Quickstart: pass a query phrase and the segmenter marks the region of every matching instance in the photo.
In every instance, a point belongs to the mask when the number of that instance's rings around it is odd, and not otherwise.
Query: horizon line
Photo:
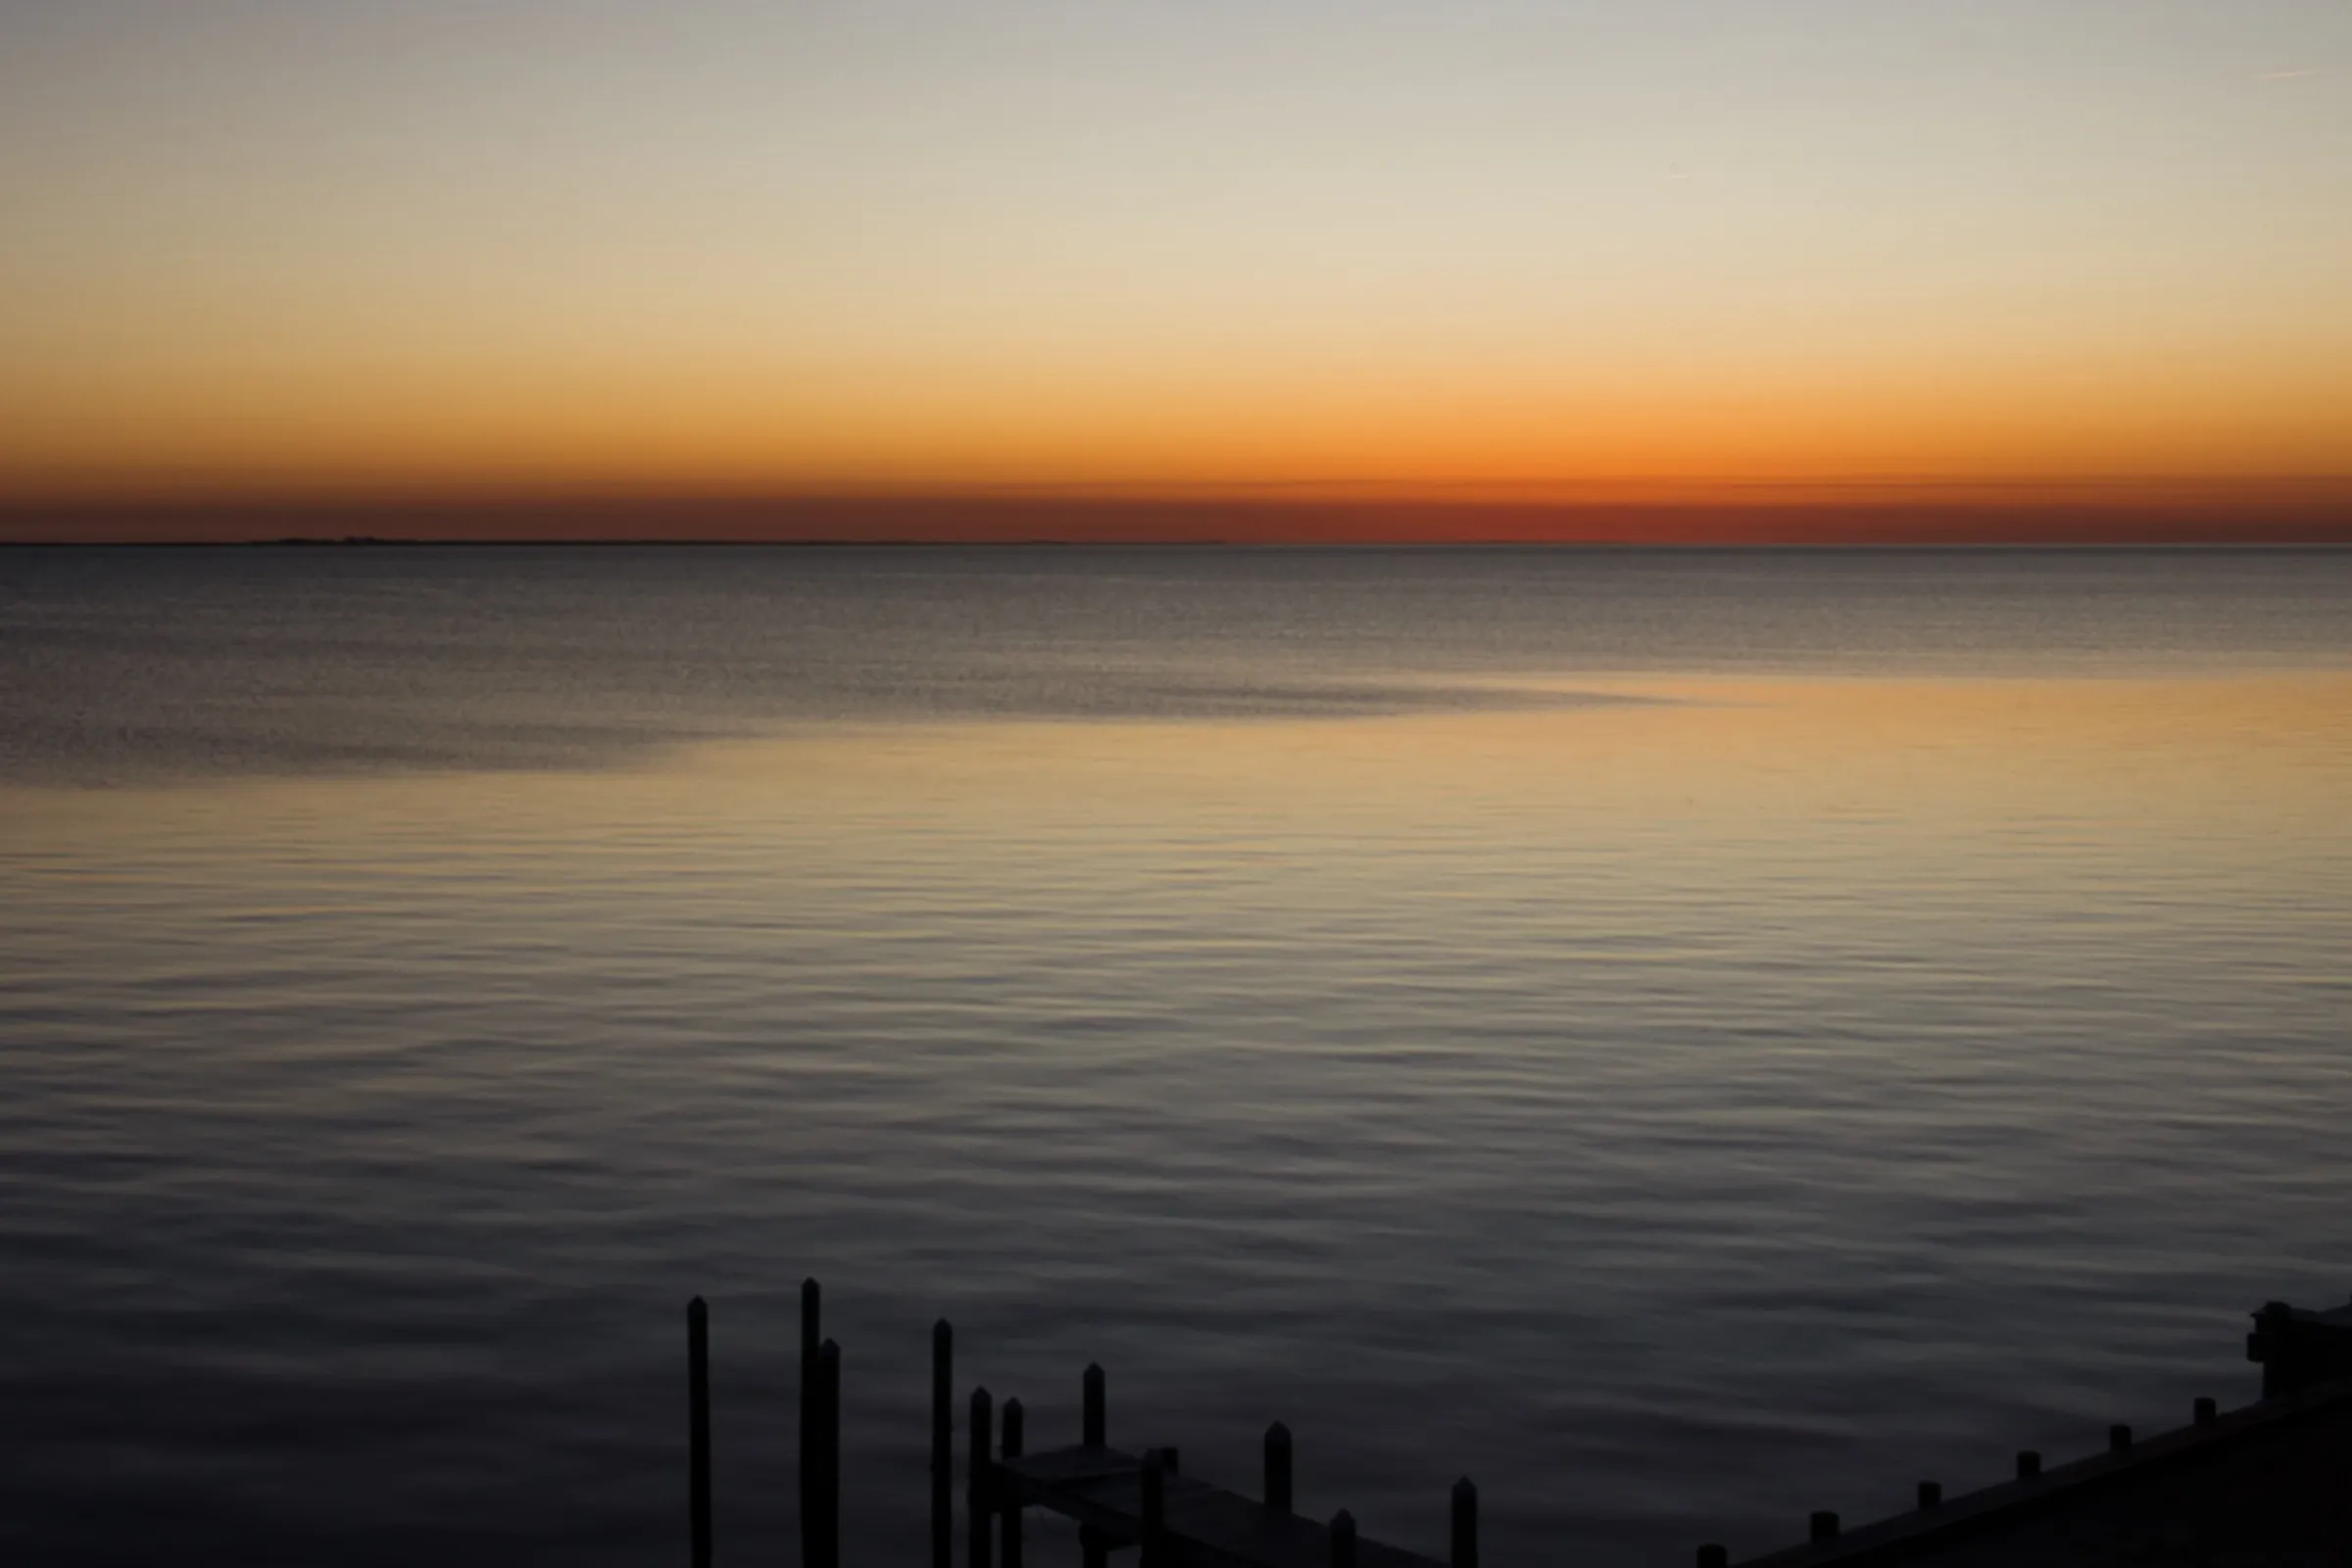
[[[502,536],[434,537],[292,535],[205,539],[127,539],[0,538],[0,551],[121,550],[207,551],[377,549],[401,550],[551,549],[806,550],[1066,550],[1334,552],[1578,551],[1600,553],[1688,552],[1802,552],[2005,553],[2203,552],[2328,553],[2352,550],[2352,536],[2292,539],[1922,539],[1656,540],[1475,538],[1407,540],[1070,539],[1049,537],[952,539],[910,537],[754,538],[652,536]]]
[[[937,491],[886,494],[472,493],[45,498],[0,496],[0,543],[255,543],[358,539],[491,543],[1065,544],[1789,545],[2352,544],[2352,476],[2237,483],[2084,478],[2067,488],[1946,481],[1932,487],[1847,480],[1834,489],[1796,480],[1733,495],[1534,497],[1502,495],[1142,494]]]

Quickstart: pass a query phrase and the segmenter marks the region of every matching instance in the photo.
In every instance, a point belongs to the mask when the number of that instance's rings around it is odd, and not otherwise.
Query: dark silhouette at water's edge
[[[1941,1568],[2067,1568],[2330,1563],[2352,1560],[2352,1306],[2310,1312],[2274,1300],[2257,1312],[2246,1354],[2265,1368],[2260,1401],[2225,1414],[2213,1398],[2198,1397],[2188,1426],[2141,1439],[2126,1424],[2108,1428],[2104,1452],[2046,1468],[2038,1450],[2017,1451],[2013,1479],[1948,1499],[1940,1482],[1920,1481],[1912,1510],[1848,1533],[1835,1511],[1813,1511],[1803,1544],[1744,1559],[1747,1568],[1935,1564]],[[1479,1568],[1479,1493],[1467,1476],[1452,1483],[1446,1562],[1362,1539],[1345,1507],[1321,1525],[1294,1511],[1294,1437],[1280,1420],[1265,1429],[1260,1499],[1186,1476],[1176,1447],[1111,1447],[1104,1368],[1091,1363],[1083,1372],[1081,1441],[1069,1446],[1028,1452],[1022,1400],[1005,1398],[999,1446],[996,1399],[985,1386],[971,1390],[965,1426],[965,1568],[1022,1568],[1024,1511],[1037,1508],[1078,1523],[1085,1568],[1105,1568],[1112,1548],[1138,1546],[1141,1568]],[[799,1489],[803,1568],[841,1568],[842,1355],[836,1341],[820,1338],[821,1290],[813,1278],[801,1287]],[[954,1568],[955,1331],[944,1317],[933,1326],[929,1463],[931,1568]],[[688,1305],[691,1563],[710,1568],[713,1553],[709,1306],[699,1296]],[[1696,1548],[1697,1568],[1732,1568],[1730,1548],[1712,1542]]]

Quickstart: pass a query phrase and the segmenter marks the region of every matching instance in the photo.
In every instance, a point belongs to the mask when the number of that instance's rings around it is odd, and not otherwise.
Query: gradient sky
[[[580,0],[0,0],[0,498],[1083,494],[1699,503],[1757,493],[2079,494],[2123,480],[2132,495],[2294,496],[2342,519],[2352,475],[2352,6],[2333,0],[1800,0],[1117,4],[892,0],[626,4]]]

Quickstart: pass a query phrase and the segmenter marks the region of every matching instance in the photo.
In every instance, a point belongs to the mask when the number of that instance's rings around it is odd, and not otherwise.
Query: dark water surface
[[[66,1563],[644,1563],[684,1557],[682,1302],[700,1291],[714,1309],[721,1559],[790,1561],[795,1288],[822,1275],[846,1356],[852,1561],[891,1568],[920,1557],[927,1324],[956,1318],[963,1381],[1024,1397],[1035,1444],[1074,1437],[1078,1368],[1110,1367],[1114,1440],[1183,1445],[1187,1470],[1253,1489],[1257,1431],[1278,1415],[1298,1433],[1301,1508],[1439,1551],[1452,1477],[1480,1480],[1494,1563],[1683,1564],[1702,1538],[1755,1550],[1799,1536],[1806,1508],[1892,1512],[1917,1479],[1995,1480],[2012,1448],[2089,1449],[2110,1421],[2172,1425],[2196,1394],[2250,1397],[2238,1315],[2272,1295],[2322,1302],[2352,1287],[2342,1151],[2352,1072],[2352,554],[411,550],[0,553],[0,1560]]]

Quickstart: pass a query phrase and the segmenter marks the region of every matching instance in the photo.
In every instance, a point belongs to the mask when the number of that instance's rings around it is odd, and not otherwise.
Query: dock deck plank
[[[1325,1568],[1330,1537],[1326,1525],[1293,1513],[1276,1512],[1258,1501],[1179,1473],[1168,1473],[1162,1481],[1162,1521],[1171,1563],[1200,1568]],[[1143,1457],[1102,1446],[1074,1446],[1000,1462],[996,1468],[999,1498],[1062,1514],[1115,1542],[1130,1544],[1141,1538]],[[1369,1540],[1357,1541],[1357,1568],[1445,1568],[1437,1560]]]

